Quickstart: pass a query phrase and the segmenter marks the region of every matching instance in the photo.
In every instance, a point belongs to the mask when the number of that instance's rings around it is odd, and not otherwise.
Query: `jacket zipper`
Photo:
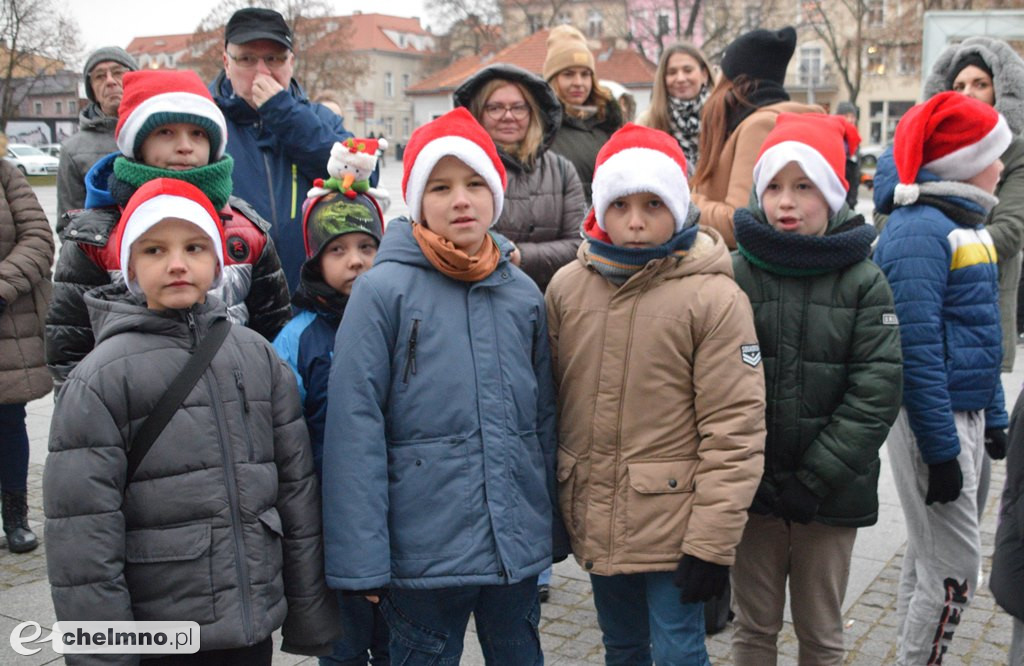
[[[268,189],[270,206],[272,223],[272,227],[278,227],[281,223],[277,216],[276,205],[273,182],[271,172],[271,166],[269,158],[265,152],[263,158],[265,167]]]
[[[205,377],[218,424],[218,438],[221,449],[222,463],[231,514],[231,524],[235,555],[235,566],[242,609],[242,618],[247,644],[254,643],[254,626],[249,572],[245,555],[241,511],[230,440],[225,438],[225,433],[229,433],[216,381],[212,380],[208,371]]]
[[[191,344],[190,350],[193,351],[197,348],[199,340],[197,323],[194,314],[194,308],[189,308],[186,312],[186,321],[190,332]]]
[[[412,319],[412,326],[408,342],[408,351],[403,378],[403,382],[408,384],[410,380],[410,374],[415,375],[417,371],[416,366],[416,349],[418,337],[418,330],[420,319]]]
[[[291,166],[291,186],[292,184],[291,193],[291,207],[290,211],[292,220],[296,217],[297,193],[297,165],[293,163]]]
[[[247,442],[248,458],[249,461],[255,461],[254,440],[249,421],[249,414],[251,410],[245,390],[242,373],[236,369],[234,375],[239,395],[242,408],[242,418]]]

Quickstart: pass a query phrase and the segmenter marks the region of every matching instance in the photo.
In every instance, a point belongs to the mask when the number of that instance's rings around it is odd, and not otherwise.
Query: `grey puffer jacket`
[[[966,55],[978,55],[992,70],[996,110],[1003,114],[1015,138],[1001,158],[1004,166],[996,192],[1000,202],[989,214],[986,225],[996,247],[999,275],[999,300],[1003,346],[1002,372],[1012,372],[1016,351],[1017,290],[1021,272],[1020,253],[1024,243],[1024,137],[1024,60],[1007,43],[995,38],[978,36],[966,39],[958,44],[949,46],[939,57],[925,83],[925,99],[952,88],[949,79],[953,69]]]
[[[79,132],[62,141],[57,180],[57,233],[61,232],[64,226],[64,214],[69,210],[85,208],[86,194],[85,177],[91,167],[101,158],[118,150],[114,136],[115,129],[118,118],[105,115],[96,103],[92,103],[79,114]]]
[[[46,368],[43,344],[43,326],[51,292],[51,266],[54,254],[54,239],[46,216],[25,177],[10,163],[0,160],[0,404],[19,404],[41,397],[52,389]]]
[[[187,620],[199,623],[203,651],[255,645],[283,624],[284,650],[313,654],[338,635],[337,603],[324,584],[320,496],[294,376],[259,333],[235,325],[207,370],[152,447],[126,489],[126,447],[182,367],[195,344],[227,310],[212,297],[188,310],[151,311],[119,285],[106,285],[86,294],[99,345],[69,376],[54,413],[44,477],[48,575],[58,620]],[[104,662],[137,663],[138,656],[104,655]],[[68,663],[93,663],[97,657],[69,657]]]
[[[544,291],[556,271],[574,259],[581,240],[580,227],[586,214],[583,184],[571,162],[549,149],[561,122],[562,106],[547,83],[535,75],[514,65],[494,64],[479,71],[460,86],[454,93],[455,105],[469,108],[477,93],[493,79],[502,79],[519,84],[531,94],[541,111],[543,137],[533,164],[529,167],[499,147],[498,151],[506,169],[508,178],[503,212],[493,229],[516,244],[522,255],[521,269]]]

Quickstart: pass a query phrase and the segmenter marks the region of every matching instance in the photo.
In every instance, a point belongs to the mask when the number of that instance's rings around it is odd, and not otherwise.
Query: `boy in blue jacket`
[[[415,130],[405,152],[403,190],[412,220],[391,220],[373,268],[357,280],[337,337],[330,378],[323,464],[327,576],[331,587],[364,595],[379,603],[391,631],[391,663],[458,663],[466,628],[471,613],[487,664],[542,665],[537,576],[551,562],[555,453],[555,400],[543,297],[534,282],[509,260],[513,245],[489,229],[501,214],[506,176],[494,142],[467,110],[461,107]]]
[[[944,92],[909,110],[897,126],[893,148],[881,157],[875,180],[875,209],[891,215],[876,248],[875,259],[892,285],[904,359],[904,387],[902,407],[888,439],[891,462],[908,528],[908,544],[898,593],[900,664],[940,663],[975,592],[980,562],[980,540],[976,493],[986,439],[1004,441],[1008,422],[1000,378],[1001,341],[996,251],[982,222],[997,200],[993,195],[1002,167],[999,157],[1012,141],[1005,119],[990,106],[954,92]]]
[[[321,477],[329,377],[336,333],[342,319],[355,279],[372,265],[382,234],[382,215],[377,203],[370,195],[360,194],[351,200],[338,191],[306,201],[303,223],[307,260],[302,267],[299,286],[291,301],[299,312],[284,328],[274,341],[275,350],[290,365],[296,376],[312,447],[316,472]],[[373,663],[387,663],[387,627],[377,608],[363,597],[339,595],[338,599],[345,631],[342,638],[334,643],[330,657],[322,658],[322,663],[365,664],[368,651],[373,655]]]

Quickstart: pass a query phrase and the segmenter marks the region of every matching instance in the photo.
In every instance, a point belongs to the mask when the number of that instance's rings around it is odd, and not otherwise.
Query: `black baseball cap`
[[[242,44],[262,39],[274,41],[291,50],[292,46],[292,33],[284,18],[279,12],[264,8],[249,7],[238,10],[230,17],[225,30],[225,43]]]

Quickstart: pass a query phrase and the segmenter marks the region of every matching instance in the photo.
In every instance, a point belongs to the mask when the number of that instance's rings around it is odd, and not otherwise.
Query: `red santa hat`
[[[690,202],[689,187],[686,176],[687,168],[686,159],[677,141],[665,132],[629,123],[613,134],[597,154],[592,188],[594,213],[598,227],[605,231],[604,217],[608,207],[618,198],[632,194],[648,192],[658,195],[674,216],[676,233],[682,230],[687,218]]]
[[[843,117],[813,113],[802,114],[780,113],[774,128],[766,137],[754,169],[753,176],[756,196],[759,203],[771,180],[790,162],[795,162],[823,195],[833,215],[841,208],[846,198],[848,183],[845,177],[845,166],[848,155],[855,153],[860,143],[860,137],[855,127]]]
[[[492,193],[494,204],[492,224],[498,220],[502,211],[506,182],[506,172],[493,141],[484,129],[466,108],[459,107],[416,129],[411,136],[404,153],[402,189],[411,217],[414,221],[422,222],[422,198],[427,182],[437,162],[446,156],[454,156],[463,162],[483,178]]]
[[[943,181],[965,181],[982,172],[998,159],[1010,145],[1012,134],[1004,117],[989,105],[957,92],[945,91],[908,110],[897,125],[894,138],[893,157],[900,182],[894,191],[894,202],[905,206],[916,201],[919,191],[916,182],[921,168],[926,169]]]
[[[128,278],[128,268],[132,244],[157,223],[169,218],[186,220],[197,226],[212,239],[219,269],[212,287],[219,286],[224,267],[224,253],[225,239],[223,225],[214,206],[202,191],[192,184],[173,178],[157,178],[142,185],[130,198],[121,216],[115,238],[122,273],[130,291],[141,296],[141,291],[137,282]]]
[[[199,126],[207,133],[210,144],[210,162],[218,161],[224,154],[227,141],[227,130],[224,116],[197,74],[190,70],[143,70],[135,72],[126,72],[123,81],[124,92],[119,108],[115,137],[118,148],[123,155],[138,159],[141,147],[147,136],[157,127],[172,123],[189,123]]]

